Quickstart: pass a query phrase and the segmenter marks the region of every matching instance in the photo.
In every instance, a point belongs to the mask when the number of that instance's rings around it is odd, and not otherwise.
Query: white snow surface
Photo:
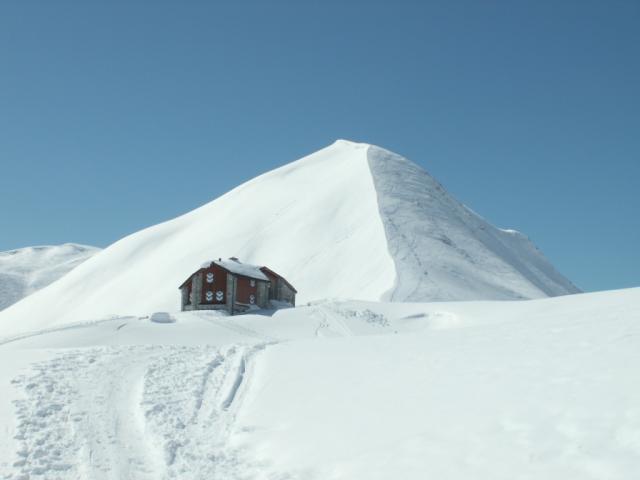
[[[535,298],[578,292],[576,288],[556,271],[523,235],[497,229],[450,197],[440,185],[418,166],[377,146],[341,140],[313,154],[255,178],[202,207],[170,221],[142,230],[114,243],[58,281],[0,313],[0,334],[15,333],[114,315],[141,315],[151,311],[171,311],[179,305],[179,285],[207,259],[237,257],[248,264],[265,265],[287,278],[298,290],[297,303],[329,298],[350,298],[364,300],[414,301]]]
[[[171,313],[174,323],[157,323],[148,317],[120,317],[70,324],[0,341],[0,479],[143,479],[422,480],[429,477],[444,480],[568,480],[631,480],[640,472],[640,288],[526,301],[406,303],[328,301],[297,308],[231,317],[207,311]]]
[[[247,264],[237,259],[236,260],[230,259],[224,260],[221,259],[217,260],[209,261],[202,265],[205,269],[213,263],[220,266],[233,273],[252,278],[268,281],[268,277],[260,270],[261,266]]]
[[[57,280],[86,260],[97,253],[100,249],[90,246],[66,243],[62,245],[29,247],[8,251],[0,252],[0,311],[25,297]]]

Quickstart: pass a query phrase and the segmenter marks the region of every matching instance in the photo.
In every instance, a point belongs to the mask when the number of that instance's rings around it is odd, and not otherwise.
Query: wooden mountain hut
[[[242,263],[237,257],[232,257],[227,260],[220,259],[206,262],[202,267],[187,278],[179,288],[181,292],[181,310],[210,310],[225,309],[231,314],[242,313],[252,309],[265,309],[295,306],[296,289],[283,277],[267,267]]]

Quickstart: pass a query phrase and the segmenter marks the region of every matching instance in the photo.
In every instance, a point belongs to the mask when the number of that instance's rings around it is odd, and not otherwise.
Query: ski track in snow
[[[24,394],[15,404],[18,421],[16,437],[18,448],[13,462],[6,467],[0,478],[15,480],[37,479],[250,479],[257,478],[284,479],[290,476],[269,473],[268,465],[251,463],[240,448],[233,448],[228,444],[236,413],[242,401],[243,386],[251,374],[251,358],[268,344],[234,345],[225,347],[161,345],[106,347],[70,350],[47,361],[34,364],[29,372],[13,380],[13,384]]]
[[[318,319],[319,323],[315,330],[315,337],[334,337],[349,336],[354,335],[344,320],[348,315],[341,313],[340,309],[331,307],[324,305],[318,305],[310,312],[313,317]]]

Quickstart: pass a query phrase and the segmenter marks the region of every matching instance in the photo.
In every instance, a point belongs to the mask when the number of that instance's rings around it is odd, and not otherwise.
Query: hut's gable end
[[[222,268],[214,264],[196,270],[180,287],[181,293],[181,306],[182,310],[214,309],[223,307],[227,299],[227,293],[226,282],[227,272]]]
[[[227,277],[228,273],[222,268],[212,263],[209,267],[201,269],[202,276],[201,279],[201,286],[200,303],[207,305],[216,305],[225,304],[227,300]]]
[[[285,302],[295,306],[295,297],[297,290],[283,277],[267,267],[262,267],[261,270],[270,280],[268,296],[269,300],[273,300],[281,302]]]

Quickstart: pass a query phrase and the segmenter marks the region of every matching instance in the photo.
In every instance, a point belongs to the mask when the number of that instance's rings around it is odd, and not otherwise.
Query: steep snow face
[[[395,287],[384,297],[393,301],[497,299],[514,299],[535,298],[575,293],[579,291],[573,284],[557,272],[536,247],[522,234],[513,230],[502,230],[493,226],[449,195],[439,183],[417,165],[396,154],[372,145],[368,150],[368,158],[375,183],[381,215],[386,231],[390,252],[395,262],[397,275]]]
[[[534,298],[578,291],[568,281],[561,277],[522,235],[496,229],[451,198],[435,180],[413,163],[378,147],[341,140],[311,155],[253,179],[208,204],[178,218],[141,231],[116,242],[59,281],[0,314],[0,335],[110,315],[145,314],[151,311],[174,311],[179,308],[178,286],[207,259],[235,257],[248,264],[267,265],[289,280],[298,291],[298,304],[324,298],[409,301]]]
[[[4,252],[0,252],[0,311],[23,298],[57,280],[99,251],[100,249],[84,245],[70,244],[64,244],[55,246],[38,246],[19,249]]]

